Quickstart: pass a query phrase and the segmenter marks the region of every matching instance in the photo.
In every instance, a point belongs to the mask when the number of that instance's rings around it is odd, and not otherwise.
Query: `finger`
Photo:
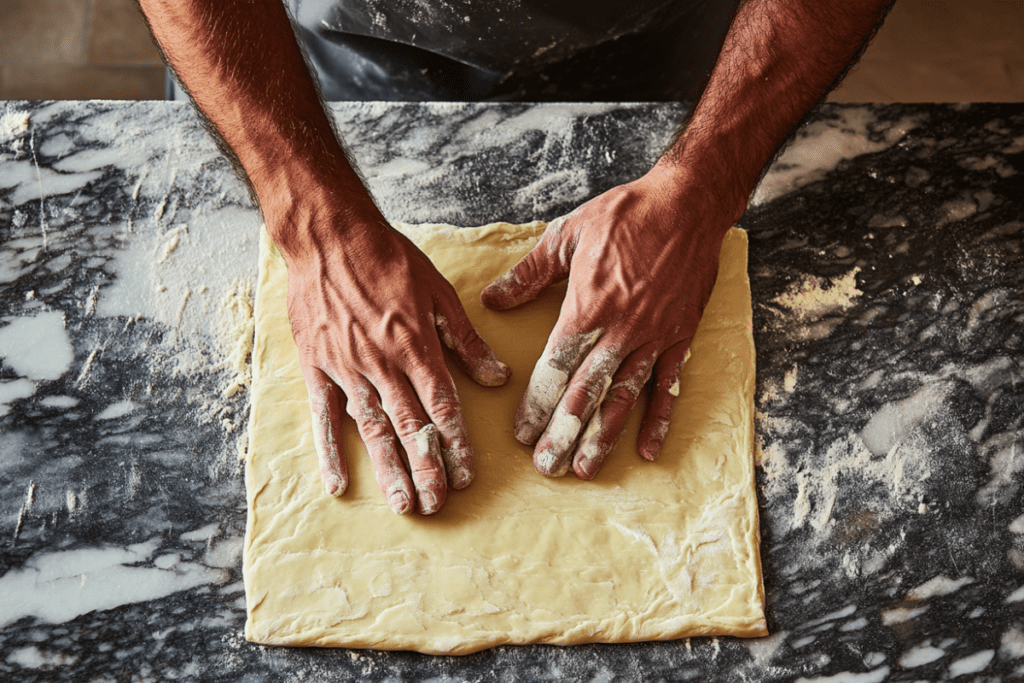
[[[341,405],[341,392],[337,385],[322,371],[314,367],[303,367],[303,373],[307,386],[312,418],[312,432],[315,449],[317,453],[324,490],[328,495],[341,496],[346,489],[349,481],[347,464],[339,448],[342,410]]]
[[[654,373],[654,380],[648,405],[638,434],[638,450],[641,456],[647,460],[652,461],[657,458],[664,444],[670,421],[671,413],[680,390],[680,377],[683,367],[690,355],[689,346],[691,340],[686,340],[671,347],[658,359]]]
[[[446,474],[441,454],[437,428],[427,417],[412,387],[404,377],[393,381],[386,387],[381,389],[382,404],[405,451],[411,477],[416,493],[418,511],[422,514],[432,514],[441,508],[446,498]]]
[[[436,427],[441,456],[448,483],[455,490],[463,489],[471,483],[475,474],[472,450],[467,430],[460,406],[456,388],[451,378],[446,372],[440,373],[431,369],[410,378],[428,417]]]
[[[439,309],[444,308],[444,312],[435,315],[435,323],[442,342],[452,353],[457,363],[474,381],[483,386],[492,387],[503,385],[511,375],[511,368],[499,360],[489,346],[475,330],[457,298],[452,304],[438,303]]]
[[[546,476],[563,476],[568,470],[583,426],[597,410],[612,383],[612,379],[621,362],[621,355],[617,349],[606,345],[594,350],[586,359],[567,387],[547,426],[537,442],[534,453],[534,464],[537,471]]]
[[[650,349],[642,348],[630,354],[614,376],[602,402],[586,424],[573,460],[573,472],[582,479],[592,479],[597,473],[618,439],[626,422],[651,374],[656,356]]]
[[[586,334],[561,334],[557,325],[549,338],[547,346],[535,365],[527,389],[520,402],[515,418],[514,435],[524,445],[534,445],[548,425],[573,373],[596,343],[602,331],[598,329]]]
[[[355,421],[360,435],[367,448],[379,487],[390,507],[396,514],[405,514],[411,510],[414,497],[414,488],[404,466],[394,430],[382,406],[376,390],[364,378],[347,382],[345,389],[348,394],[348,412]]]
[[[564,229],[567,217],[560,217],[549,223],[536,246],[508,271],[482,290],[481,299],[485,306],[492,309],[503,310],[517,306],[537,297],[544,288],[568,277],[573,248],[572,241],[566,238]]]

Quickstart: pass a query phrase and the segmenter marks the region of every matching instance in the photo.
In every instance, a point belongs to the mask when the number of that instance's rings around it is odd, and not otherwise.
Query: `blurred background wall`
[[[899,0],[886,23],[860,63],[829,99],[842,102],[895,102],[1024,101],[1024,0]],[[165,71],[133,0],[0,0],[0,99],[164,99]]]

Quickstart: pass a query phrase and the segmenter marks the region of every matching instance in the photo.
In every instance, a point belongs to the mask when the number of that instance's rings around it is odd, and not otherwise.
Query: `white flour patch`
[[[14,138],[29,132],[30,116],[28,112],[5,109],[4,113],[0,117],[0,139],[6,143]]]
[[[843,276],[830,280],[811,275],[807,275],[793,284],[783,293],[775,298],[773,302],[789,310],[802,321],[819,318],[832,313],[846,311],[855,305],[855,300],[864,293],[856,286],[856,277],[860,269],[854,268]]]
[[[906,511],[918,509],[923,486],[932,475],[932,464],[926,445],[911,438],[879,457],[874,456],[857,433],[850,432],[832,442],[822,458],[807,453],[789,454],[775,443],[762,451],[765,496],[769,500],[784,501],[791,495],[793,481],[797,488],[790,515],[779,515],[774,520],[784,535],[802,528],[811,528],[813,545],[833,542],[838,522],[874,528]],[[870,544],[852,547],[843,560],[843,570],[851,577],[873,574],[883,569],[902,544],[901,537],[881,548]],[[837,502],[848,499],[851,489],[872,493],[863,502],[864,509],[853,519],[836,520],[833,516]],[[786,429],[778,420],[762,418],[775,429]],[[817,558],[824,563],[826,553]]]
[[[860,433],[864,445],[876,456],[883,456],[900,443],[924,420],[932,415],[952,389],[952,385],[940,382],[926,385],[908,398],[884,405],[871,417]]]
[[[230,205],[215,209],[195,208],[203,220],[190,220],[193,209],[172,206],[139,219],[125,247],[116,251],[116,280],[101,291],[94,306],[98,317],[124,316],[134,320],[149,319],[167,326],[172,331],[147,349],[154,362],[164,365],[175,375],[189,376],[211,368],[229,375],[222,391],[225,399],[249,384],[248,354],[252,344],[251,281],[257,258],[257,243],[261,222],[256,210]]]

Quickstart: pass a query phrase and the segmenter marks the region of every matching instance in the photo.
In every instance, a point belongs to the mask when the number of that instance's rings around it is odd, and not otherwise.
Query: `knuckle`
[[[411,438],[424,427],[425,423],[423,420],[410,411],[400,411],[392,419],[395,430],[399,437],[403,439]]]
[[[455,401],[432,402],[430,409],[431,416],[436,424],[441,425],[447,428],[454,424],[461,422],[462,416],[458,403]]]
[[[485,342],[471,325],[469,325],[463,329],[457,331],[458,335],[455,339],[455,348],[460,354],[474,358],[487,355]]]
[[[436,377],[429,380],[429,384],[425,391],[424,402],[431,414],[440,413],[447,415],[457,415],[459,411],[459,405],[457,391],[453,381],[450,376],[442,377]]]
[[[357,421],[358,430],[364,441],[371,442],[380,441],[388,435],[388,431],[385,422],[372,420]]]
[[[583,395],[586,399],[588,404],[596,403],[601,397],[604,392],[604,387],[602,382],[593,380],[585,382],[582,388]]]
[[[630,383],[624,382],[619,382],[611,386],[608,393],[607,401],[611,403],[626,404],[630,405],[636,401],[639,393]]]
[[[527,285],[540,277],[541,271],[539,261],[540,254],[537,250],[541,248],[539,244],[536,249],[530,252],[525,256],[509,271],[508,275],[514,284]]]

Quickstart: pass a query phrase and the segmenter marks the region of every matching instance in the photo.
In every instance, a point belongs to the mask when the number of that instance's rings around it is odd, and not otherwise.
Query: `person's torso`
[[[736,0],[558,0],[287,0],[311,59],[321,75],[327,99],[683,99],[709,71],[735,9]]]

